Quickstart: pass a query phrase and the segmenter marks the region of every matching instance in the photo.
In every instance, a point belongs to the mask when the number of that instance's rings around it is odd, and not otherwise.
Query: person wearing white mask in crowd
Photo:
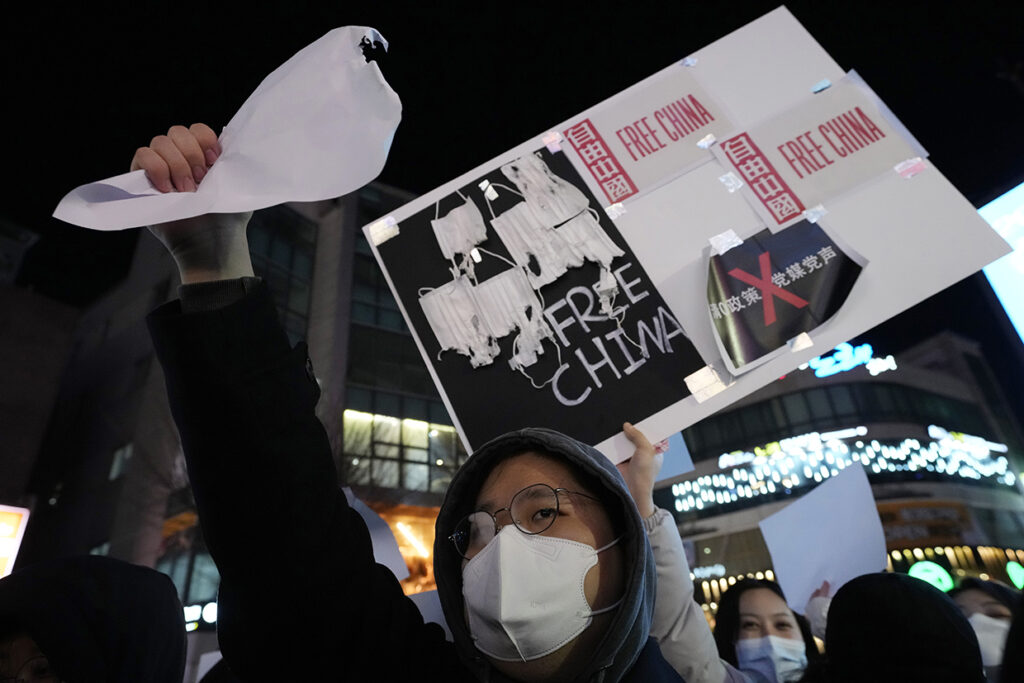
[[[667,441],[652,449],[638,448],[631,459],[618,465],[641,516],[653,553],[656,567],[657,585],[651,635],[659,644],[662,654],[687,683],[748,683],[749,678],[721,659],[703,610],[694,599],[694,587],[680,534],[671,513],[654,505],[653,490],[664,459]],[[625,432],[630,435],[634,428],[628,425]]]
[[[1008,633],[1010,628],[1014,608],[1021,599],[1020,592],[1001,583],[971,577],[961,581],[957,587],[947,593],[968,619],[977,636],[987,677],[991,681],[998,680]]]
[[[596,683],[681,681],[649,634],[655,591],[655,565],[642,520],[619,471],[597,450],[549,429],[522,429],[482,445],[452,479],[437,519],[434,558],[439,597],[455,643],[446,642],[441,628],[425,622],[390,571],[374,562],[367,528],[339,490],[330,446],[315,411],[319,390],[303,343],[293,347],[280,326],[266,285],[253,275],[246,239],[247,215],[225,214],[202,216],[150,228],[174,256],[181,278],[180,299],[157,309],[148,320],[182,442],[203,531],[222,578],[218,602],[218,636],[225,661],[242,680],[316,680],[575,681]],[[194,191],[222,151],[211,128],[198,123],[190,128],[176,126],[136,152],[131,169],[142,169],[155,187],[164,192]],[[653,448],[638,431],[627,431],[638,451]],[[265,553],[269,538],[280,561],[268,562]],[[252,518],[269,501],[273,501],[274,513]],[[268,628],[268,610],[284,628]]]
[[[781,588],[773,581],[746,578],[739,581],[722,594],[717,610],[714,637],[721,659],[736,667],[751,680],[784,683],[800,680],[809,664],[816,662],[820,655],[807,621],[790,609]]]
[[[818,661],[818,651],[806,621],[788,609],[777,584],[769,581],[743,580],[727,591],[718,612],[718,626],[713,636],[701,606],[694,600],[694,587],[680,534],[671,513],[655,506],[653,499],[654,486],[663,461],[663,444],[654,450],[638,449],[631,459],[619,466],[644,522],[655,559],[658,580],[651,634],[659,644],[663,656],[688,683],[757,683],[799,679],[809,661]],[[815,594],[828,595],[829,587],[826,582]],[[719,636],[729,642],[728,646],[715,643]],[[627,436],[632,428],[627,426]]]

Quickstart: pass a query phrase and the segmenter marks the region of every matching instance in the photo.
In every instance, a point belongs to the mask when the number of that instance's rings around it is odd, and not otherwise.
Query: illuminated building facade
[[[770,558],[758,527],[759,521],[849,466],[864,467],[870,480],[887,541],[889,569],[907,572],[916,562],[933,561],[954,576],[977,575],[1012,582],[1013,563],[1024,562],[1024,497],[1020,480],[1022,447],[1021,428],[1010,411],[977,344],[947,331],[898,354],[879,357],[868,344],[844,344],[682,433],[696,465],[695,471],[659,484],[655,502],[673,512],[689,551],[699,598],[713,612],[723,589],[745,575],[774,577]]]

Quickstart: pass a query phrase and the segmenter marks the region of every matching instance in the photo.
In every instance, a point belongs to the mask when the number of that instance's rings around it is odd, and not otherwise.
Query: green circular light
[[[1008,576],[1013,584],[1020,590],[1024,590],[1024,566],[1015,561],[1009,561],[1006,566],[1006,569]]]
[[[954,582],[952,577],[942,566],[930,561],[919,561],[912,565],[908,571],[908,574],[913,577],[924,581],[944,592],[951,590],[954,586]]]

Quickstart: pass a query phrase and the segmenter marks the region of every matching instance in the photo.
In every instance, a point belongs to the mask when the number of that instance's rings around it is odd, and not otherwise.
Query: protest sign
[[[609,203],[615,203],[655,186],[708,159],[711,139],[730,131],[733,127],[723,110],[695,79],[691,69],[674,69],[649,79],[635,89],[630,98],[599,110],[565,129],[564,134],[572,149],[600,187]]]
[[[589,443],[599,443],[621,430],[621,406],[626,405],[642,417],[688,396],[685,378],[705,365],[634,255],[566,157],[543,148],[472,180],[457,191],[402,221],[402,231],[376,248],[411,326],[423,346],[465,439],[474,447],[503,432],[528,426],[557,424],[559,429]],[[519,167],[529,168],[550,185],[552,204],[534,203],[529,180],[520,180],[521,194],[510,178]],[[614,296],[602,294],[605,280],[619,291]]]
[[[724,360],[732,372],[742,372],[802,333],[810,333],[839,310],[860,274],[861,267],[818,226],[803,220],[773,234],[766,229],[721,253],[710,257],[708,281],[708,305]]]
[[[1007,245],[923,157],[924,152],[885,107],[856,77],[847,75],[783,7],[691,54],[642,82],[549,129],[363,228],[458,430],[470,451],[508,428],[529,424],[561,430],[594,445],[618,463],[634,450],[620,430],[623,421],[632,421],[653,441],[664,439],[966,276],[1008,251]],[[731,316],[747,313],[766,327],[766,289],[780,324],[754,346],[723,338],[709,305],[725,303]],[[750,239],[749,249],[787,240],[786,229],[820,243],[790,246],[800,257],[772,259],[764,272],[757,252],[752,263],[730,265],[718,283],[709,280],[711,255],[729,261],[747,253],[727,247]],[[754,286],[762,298],[735,310],[729,303]],[[787,308],[813,314],[800,325],[781,324]],[[792,285],[796,296],[816,304],[796,308],[780,294]],[[733,279],[732,270],[744,271],[763,287]],[[787,285],[766,282],[776,274],[786,275]],[[801,343],[790,345],[786,336],[799,330]],[[810,256],[829,266],[811,271]]]
[[[805,209],[824,203],[910,159],[926,156],[926,152],[899,124],[855,74],[850,74],[839,83],[809,97],[792,108],[744,132],[724,140],[713,149],[724,165],[733,168],[745,185],[744,191],[753,205],[771,227],[801,218]]]
[[[775,574],[791,608],[802,614],[812,594],[824,581],[828,581],[833,593],[848,581],[862,574],[882,571],[886,564],[886,545],[885,536],[866,473],[857,461],[807,494],[760,522],[760,528],[771,556]]]

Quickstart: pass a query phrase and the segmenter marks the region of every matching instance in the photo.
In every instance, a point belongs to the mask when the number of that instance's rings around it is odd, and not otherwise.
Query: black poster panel
[[[843,305],[862,268],[840,249],[818,225],[803,220],[775,233],[765,229],[723,254],[715,255],[710,258],[707,296],[715,331],[732,364],[739,369],[783,346],[789,340],[803,332],[810,332],[832,316]]]
[[[601,266],[589,260],[539,289],[544,319],[553,332],[554,340],[545,340],[536,363],[524,369],[528,377],[510,368],[516,331],[496,340],[501,350],[491,363],[473,369],[468,356],[442,348],[420,304],[419,295],[453,281],[452,263],[443,256],[430,223],[436,214],[432,206],[400,222],[398,235],[378,245],[378,251],[410,322],[424,346],[427,362],[432,365],[471,449],[510,430],[531,426],[552,428],[594,445],[620,432],[623,421],[639,421],[690,395],[683,379],[707,364],[702,360],[630,248],[563,153],[551,153],[545,147],[536,153],[552,173],[578,188],[588,200],[602,229],[624,254],[613,259],[610,267],[619,287],[614,303],[619,323],[603,314],[595,286],[600,279]],[[478,245],[482,260],[472,265],[479,284],[514,267],[512,256],[491,224],[492,211],[497,217],[525,199],[501,186],[489,206],[479,185],[484,180],[515,189],[510,180],[497,168],[459,190],[480,209],[486,224],[486,240]],[[457,193],[443,198],[435,210],[442,216],[465,202]]]

